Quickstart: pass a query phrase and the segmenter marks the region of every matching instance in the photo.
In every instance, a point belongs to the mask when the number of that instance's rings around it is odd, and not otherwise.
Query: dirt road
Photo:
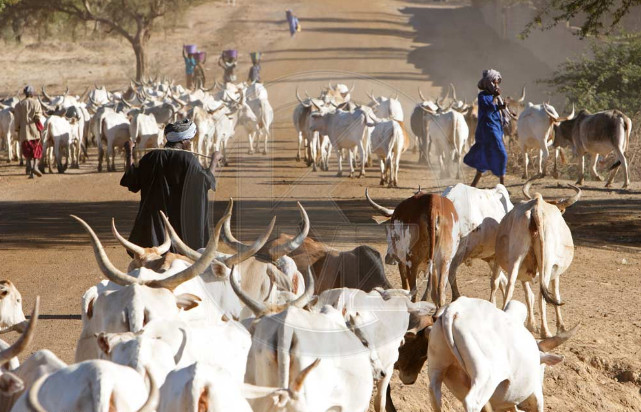
[[[182,43],[194,42],[209,51],[211,58],[222,48],[237,47],[247,63],[249,50],[264,51],[263,75],[277,116],[267,155],[247,155],[247,144],[243,132],[235,138],[229,165],[219,173],[219,191],[210,195],[216,220],[230,195],[238,200],[235,222],[241,239],[253,238],[274,214],[278,216],[278,231],[293,232],[298,222],[296,200],[307,208],[312,224],[311,235],[342,249],[368,243],[385,253],[385,231],[371,221],[372,211],[364,200],[364,189],[369,186],[372,196],[391,207],[420,187],[436,193],[457,182],[416,164],[417,155],[407,152],[402,159],[399,189],[378,188],[378,169],[369,168],[365,179],[336,178],[335,155],[329,172],[314,172],[294,160],[297,142],[290,122],[297,87],[314,95],[330,81],[355,84],[354,99],[367,102],[366,92],[389,95],[398,92],[408,119],[420,86],[425,95],[436,96],[448,82],[476,76],[490,61],[484,60],[474,9],[464,7],[432,5],[421,1],[354,0],[350,2],[327,0],[321,2],[241,1],[235,9],[208,2],[188,12],[188,23],[152,40],[151,64],[161,72],[180,80],[183,69],[179,54]],[[582,325],[576,337],[559,350],[566,358],[564,363],[547,370],[545,383],[546,411],[641,411],[641,316],[638,311],[640,294],[641,196],[637,182],[630,191],[605,190],[600,182],[587,182],[581,201],[565,213],[577,246],[573,264],[560,280],[566,323]],[[70,363],[80,329],[79,306],[81,293],[101,279],[86,234],[67,215],[78,214],[95,228],[113,262],[123,270],[129,261],[122,247],[116,245],[108,229],[112,215],[123,233],[131,228],[140,197],[117,185],[122,173],[96,173],[96,149],[90,149],[91,159],[79,169],[27,182],[22,169],[0,158],[0,277],[12,279],[23,293],[26,311],[30,309],[37,294],[41,296],[42,320],[32,350],[48,348]],[[114,87],[125,87],[131,70],[128,46],[109,40],[103,43],[61,43],[9,48],[5,56],[6,90],[16,90],[25,82],[52,84],[50,90],[61,90],[67,81],[78,94],[95,81]],[[392,382],[394,398],[400,411],[429,411],[427,379],[424,372],[415,386],[402,386],[396,377]],[[489,271],[483,263],[460,268],[460,288],[466,295],[487,298],[489,293]],[[551,69],[511,44],[515,59],[504,59],[508,72],[535,68],[538,74]],[[304,30],[291,39],[284,24],[284,8],[292,8],[301,19]],[[478,53],[461,60],[441,46],[447,42],[449,46],[477,48]],[[515,202],[522,198],[519,177],[509,176],[506,183]],[[556,181],[545,180],[538,189],[547,196],[562,195]],[[387,275],[396,286],[400,283],[396,267],[388,266]],[[448,16],[462,28],[467,24],[476,30],[453,30],[450,21],[437,16]],[[445,410],[460,410],[451,397],[447,395]],[[518,90],[522,77],[504,85]],[[208,76],[221,75],[210,62]],[[496,183],[491,176],[483,181],[486,187]],[[472,171],[466,168],[465,182],[471,179]],[[459,89],[472,98],[475,90]],[[239,72],[244,76],[249,65],[241,66]],[[122,159],[117,160],[118,170],[122,170]],[[53,46],[56,53],[44,53]],[[517,287],[517,299],[524,298]]]

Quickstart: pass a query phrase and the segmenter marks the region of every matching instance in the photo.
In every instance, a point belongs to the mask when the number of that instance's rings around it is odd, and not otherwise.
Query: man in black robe
[[[207,193],[209,189],[216,191],[215,168],[219,158],[218,152],[213,154],[208,168],[204,168],[192,153],[188,152],[191,148],[191,139],[195,136],[196,127],[190,120],[186,119],[177,123],[169,124],[165,127],[165,135],[167,142],[164,150],[154,150],[142,157],[135,167],[132,152],[135,145],[132,141],[125,142],[126,160],[126,170],[119,184],[136,193],[141,190],[141,200],[139,208],[129,240],[142,247],[158,246],[164,242],[164,225],[159,212],[163,211],[184,242],[193,249],[203,248],[209,240],[208,215],[208,202]]]

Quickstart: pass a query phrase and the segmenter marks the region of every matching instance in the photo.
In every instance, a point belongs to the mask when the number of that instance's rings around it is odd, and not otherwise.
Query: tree
[[[577,17],[583,19],[579,33],[581,37],[600,34],[604,32],[610,32],[633,7],[641,5],[641,0],[549,0],[547,1],[536,1],[537,13],[534,18],[526,27],[523,33],[526,37],[534,27],[540,27],[546,29],[553,27],[562,22],[565,22]]]
[[[146,57],[145,48],[151,36],[155,23],[169,11],[175,12],[194,2],[194,0],[0,0],[0,20],[4,23],[12,22],[16,19],[25,18],[33,19],[50,17],[56,13],[62,14],[80,22],[94,22],[109,33],[114,33],[125,38],[132,46],[136,60],[136,79],[140,81],[146,73]]]
[[[641,96],[639,92],[641,88],[641,39],[635,38],[628,41],[606,41],[592,44],[592,56],[584,56],[561,65],[551,78],[543,81],[558,92],[564,95],[579,107],[594,111],[617,108],[631,116],[641,109]]]

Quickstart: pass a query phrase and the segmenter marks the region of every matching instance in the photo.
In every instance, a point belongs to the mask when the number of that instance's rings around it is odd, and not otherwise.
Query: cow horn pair
[[[115,224],[115,220],[116,219],[112,218],[112,233],[121,245],[138,257],[144,256],[146,253],[145,248],[142,247],[124,238],[117,230]],[[167,227],[165,227],[165,240],[161,245],[156,247],[158,254],[162,255],[168,252],[171,246],[171,239]]]
[[[258,318],[268,314],[280,312],[291,306],[302,308],[306,306],[312,299],[315,289],[314,277],[309,266],[304,274],[305,290],[303,294],[297,298],[283,305],[278,305],[268,308],[265,304],[254,299],[246,294],[242,289],[235,274],[235,267],[233,267],[230,276],[230,283],[232,288],[238,297],[254,314]]]
[[[25,330],[18,340],[14,344],[0,352],[0,365],[4,365],[14,357],[18,356],[22,352],[29,346],[33,338],[34,331],[38,320],[39,312],[40,297],[37,295],[29,322]]]
[[[274,217],[265,231],[265,233],[256,240],[253,245],[249,246],[230,257],[217,259],[228,267],[238,264],[256,254],[264,245],[271,234],[275,224],[276,218]],[[169,235],[178,252],[193,260],[198,260],[202,255],[201,253],[192,249],[182,241],[174,229],[165,215],[161,211],[161,216],[169,233]],[[217,243],[221,232],[223,224],[230,218],[233,205],[233,201],[230,201],[224,214],[216,224],[214,235]]]
[[[149,381],[149,393],[147,401],[145,403],[137,412],[154,412],[158,407],[160,398],[159,389],[156,381],[148,368],[145,365],[145,371]],[[32,411],[39,412],[47,412],[47,411],[40,402],[38,398],[39,392],[46,379],[51,375],[49,374],[45,374],[36,380],[29,390],[27,398],[27,404]]]
[[[303,222],[303,227],[297,235],[292,240],[281,245],[275,246],[269,249],[268,253],[271,259],[275,261],[283,256],[287,255],[300,247],[303,243],[309,232],[310,226],[309,218],[305,210],[299,202],[297,203]],[[230,221],[231,214],[224,223],[223,240],[227,245],[240,251],[247,250],[249,247],[236,239],[231,232]],[[233,204],[233,199],[230,199],[230,204]]]
[[[564,198],[557,200],[545,201],[558,207],[561,212],[565,211],[569,207],[575,203],[580,199],[581,195],[581,189],[576,186],[570,184],[566,187],[572,188],[576,193],[572,196],[568,198]],[[535,176],[527,181],[523,186],[522,191],[526,199],[530,200],[533,198],[530,194],[530,188],[533,181],[541,178],[541,176]]]
[[[301,98],[299,94],[299,90],[297,86],[296,93],[296,95],[297,99],[301,105],[302,105],[307,108],[308,108],[312,105],[310,103],[306,104]]]
[[[52,99],[50,95],[46,92],[46,87],[43,85],[41,89],[43,96],[49,101],[53,100]]]
[[[372,207],[385,217],[390,217],[394,214],[394,209],[389,209],[379,205],[372,200],[370,196],[369,195],[368,190],[366,187],[365,195],[368,201]]]
[[[204,251],[200,256],[191,266],[175,274],[164,279],[150,280],[144,280],[133,277],[121,271],[114,266],[109,259],[103,247],[94,231],[85,221],[74,215],[70,215],[83,226],[90,236],[98,265],[105,276],[111,281],[122,286],[136,284],[156,288],[166,288],[172,290],[181,284],[203,273],[209,266],[216,256],[219,239],[222,223],[216,225],[214,236],[211,237]]]
[[[373,91],[369,92],[371,93],[367,93],[368,96],[374,104],[376,106],[380,105],[379,104],[379,103],[375,97],[373,95]]]
[[[421,89],[420,88],[419,86],[418,90],[418,94],[422,102],[429,100],[427,99],[426,99],[422,93]]]
[[[573,119],[575,114],[575,107],[573,103],[571,114],[565,117],[556,116],[548,110],[547,105],[543,105],[543,107],[547,115],[556,123],[565,121]]]

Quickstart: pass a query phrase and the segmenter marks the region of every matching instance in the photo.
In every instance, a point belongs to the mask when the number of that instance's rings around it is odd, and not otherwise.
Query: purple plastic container
[[[237,50],[233,49],[228,49],[230,50],[224,50],[223,53],[223,57],[224,59],[233,60],[237,59],[238,54]]]
[[[205,62],[206,58],[206,52],[201,52],[203,51],[196,53],[197,59],[200,63]]]
[[[196,53],[197,49],[197,46],[195,45],[185,45],[184,48],[186,53],[191,54]]]

